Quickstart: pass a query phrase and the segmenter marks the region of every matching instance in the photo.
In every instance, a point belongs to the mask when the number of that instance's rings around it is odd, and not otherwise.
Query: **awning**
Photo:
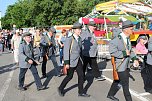
[[[118,2],[129,3],[133,3],[138,1],[140,0],[117,0]]]
[[[93,19],[94,20],[96,24],[104,24],[105,22],[106,21],[106,23],[112,23],[112,21],[108,19],[105,19],[105,21],[104,20],[104,18],[82,18],[82,20],[84,24],[88,24],[89,23],[89,19]]]
[[[123,17],[127,19],[128,20],[132,20],[130,21],[134,22],[138,20],[134,17],[129,15],[130,16],[124,15],[105,15],[105,19],[106,18],[113,22],[119,22],[120,21],[120,17]],[[101,16],[102,19],[104,16]]]

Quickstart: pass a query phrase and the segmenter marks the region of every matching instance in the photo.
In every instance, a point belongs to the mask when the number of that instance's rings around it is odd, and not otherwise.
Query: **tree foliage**
[[[90,13],[95,6],[97,4],[101,2],[107,1],[111,1],[109,0],[18,0],[15,4],[8,6],[5,16],[2,19],[2,24],[3,28],[10,28],[15,24],[18,28],[22,27],[26,27],[43,26],[62,25],[67,24],[72,24],[80,18]]]

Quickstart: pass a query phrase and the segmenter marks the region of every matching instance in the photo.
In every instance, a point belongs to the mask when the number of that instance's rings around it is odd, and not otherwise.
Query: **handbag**
[[[70,68],[66,68],[66,65],[64,63],[63,70],[63,74],[66,75],[68,74],[68,69]],[[70,53],[68,54],[71,54],[72,48],[74,42],[74,38],[72,36],[72,41],[70,45]]]
[[[64,65],[63,70],[64,71],[62,71],[64,75],[67,75],[67,70],[66,65]]]

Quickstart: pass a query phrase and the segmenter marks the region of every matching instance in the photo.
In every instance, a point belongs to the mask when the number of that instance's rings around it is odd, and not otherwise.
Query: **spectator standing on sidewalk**
[[[23,29],[21,27],[19,30],[20,35],[22,36],[23,34]]]
[[[3,35],[5,43],[4,43],[6,50],[8,48],[8,44],[7,39],[8,36],[7,29],[3,31]]]
[[[11,40],[13,35],[9,30],[8,30],[7,34],[8,32],[7,38],[8,50],[11,51],[12,51],[11,46]]]
[[[2,54],[3,46],[2,41],[3,41],[1,33],[0,34],[0,56]]]
[[[148,52],[148,50],[145,45],[148,41],[148,37],[146,35],[142,35],[141,37],[140,35],[137,41],[136,50],[136,54],[147,54]]]
[[[41,52],[40,45],[40,41],[42,36],[41,31],[40,29],[36,29],[36,32],[33,38],[33,42],[34,52],[35,59],[39,61],[41,57]]]
[[[31,33],[27,32],[23,33],[23,37],[22,35],[23,41],[20,43],[19,48],[19,65],[20,69],[19,78],[19,84],[18,89],[23,91],[27,89],[28,88],[24,87],[24,85],[25,75],[28,69],[30,69],[35,80],[35,81],[37,88],[38,92],[40,90],[46,89],[44,88],[46,87],[42,86],[41,80],[38,74],[37,68],[36,67],[37,63],[34,60],[33,49],[31,41]]]
[[[19,45],[21,41],[21,37],[19,33],[19,29],[18,31],[17,29],[11,40],[11,49],[13,49],[14,57],[15,62],[18,67],[19,64],[19,59],[18,61],[19,57]]]
[[[59,46],[60,58],[60,66],[63,66],[63,51],[64,45],[67,35],[67,33],[65,29],[63,29],[61,33],[62,33],[59,37],[58,42]]]
[[[92,20],[94,19],[90,19],[89,23],[86,29],[81,32],[82,34],[81,33],[82,43],[82,47],[83,63],[84,63],[83,67],[84,71],[84,76],[85,74],[85,73],[88,63],[92,69],[93,75],[95,78],[95,80],[102,81],[106,79],[101,75],[101,74],[98,67],[97,60],[96,61],[97,57],[97,51],[98,53],[97,44],[97,40],[95,36],[94,31],[96,27],[96,25],[94,21]]]
[[[4,52],[5,44],[5,37],[4,36],[5,30],[2,30],[1,34],[2,38],[2,52]]]

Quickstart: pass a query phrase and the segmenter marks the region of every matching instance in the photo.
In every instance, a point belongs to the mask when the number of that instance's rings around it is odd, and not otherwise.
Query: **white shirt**
[[[74,37],[77,41],[78,43],[78,39],[80,37],[74,34],[73,35]]]
[[[127,37],[123,32],[121,33],[120,34],[124,41],[127,46]],[[129,39],[129,50],[131,47],[131,43]]]
[[[21,36],[18,36],[14,34],[11,40],[11,44],[12,44],[15,50],[18,49],[19,49],[19,45],[21,41]]]

